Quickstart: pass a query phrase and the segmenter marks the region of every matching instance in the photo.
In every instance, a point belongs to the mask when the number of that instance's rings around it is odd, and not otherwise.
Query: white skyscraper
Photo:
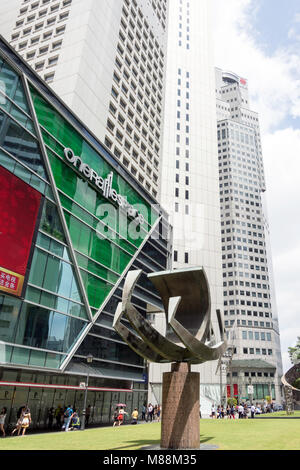
[[[214,329],[218,331],[216,316],[216,309],[223,310],[220,209],[219,202],[219,181],[216,132],[215,81],[212,41],[212,30],[210,22],[210,0],[173,0],[169,13],[166,79],[166,91],[161,189],[161,203],[170,215],[170,221],[173,226],[173,268],[203,267],[208,277],[212,301],[211,310]],[[201,411],[203,416],[210,414],[212,404],[220,404],[220,372],[216,374],[217,362],[213,361],[200,366],[193,366],[192,370],[200,371],[200,391]],[[150,366],[150,386],[156,400],[160,400],[160,392],[161,374],[168,366]]]
[[[170,214],[173,227],[173,268],[203,267],[208,277],[212,302],[211,308],[214,330],[218,331],[216,309],[223,310],[223,301],[218,159],[217,152],[215,88],[210,0],[97,0],[3,0],[0,4],[0,30],[5,37],[90,129]],[[217,361],[200,366],[193,366],[193,370],[201,370],[201,415],[210,414],[211,404],[220,402],[220,373],[216,375]],[[149,376],[150,388],[159,400],[162,367],[151,367]]]
[[[235,324],[235,352],[229,373],[228,384],[231,388],[230,394],[241,398],[250,397],[260,402],[267,396],[272,396],[277,402],[281,402],[281,388],[282,364],[276,303],[273,284],[272,261],[269,240],[269,232],[265,198],[265,184],[258,114],[250,109],[247,80],[233,73],[216,69],[216,81],[218,128],[218,150],[219,158],[223,277],[225,328],[229,329]]]
[[[0,32],[16,49],[90,129],[154,197],[158,199],[162,138],[166,35],[168,0],[145,1],[141,0],[2,0],[0,4]]]

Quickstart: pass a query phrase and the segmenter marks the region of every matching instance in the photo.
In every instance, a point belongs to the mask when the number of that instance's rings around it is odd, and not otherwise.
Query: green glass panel
[[[120,246],[130,253],[134,255],[136,251],[136,247],[132,245],[125,239],[121,238],[117,232],[111,230],[108,226],[104,225],[100,222],[98,218],[94,217],[79,206],[69,198],[62,194],[60,196],[61,202],[64,208],[71,212],[75,215],[81,220],[85,222],[100,233],[104,238],[108,238],[118,245]]]
[[[11,102],[4,94],[0,93],[0,106],[1,108],[9,113],[10,113],[11,107],[13,106]],[[4,84],[0,82],[0,91],[5,91],[5,86],[2,85]]]
[[[39,289],[29,286],[28,287],[26,291],[25,299],[32,302],[39,304],[40,302],[41,292]]]
[[[0,362],[3,364],[8,363],[8,365],[11,361],[11,358],[13,347],[3,343],[1,344],[0,345]]]
[[[29,282],[35,285],[42,287],[43,283],[44,275],[46,267],[48,257],[47,253],[44,252],[40,250],[35,249],[32,261],[29,278]]]
[[[31,352],[29,360],[29,365],[40,367],[44,367],[46,356],[47,353],[43,352],[44,351],[31,350]]]
[[[65,361],[66,356],[64,356],[57,354],[51,353],[47,353],[46,358],[45,367],[49,368],[58,369],[63,361],[64,359]]]
[[[20,79],[18,74],[9,66],[7,62],[4,62],[1,68],[0,75],[0,79],[4,84],[5,85],[4,89],[5,93],[8,97],[13,98],[18,87],[19,81]]]
[[[24,113],[15,106],[12,106],[10,113],[19,123],[25,127],[26,127],[26,125],[28,118]]]
[[[103,281],[84,271],[80,270],[83,281],[87,294],[90,306],[98,309],[101,305],[113,287],[109,284],[108,284]]]
[[[51,239],[43,233],[39,232],[37,236],[37,239],[36,244],[41,247],[47,250],[51,249],[50,248]]]
[[[56,308],[56,304],[55,300],[56,300],[55,296],[47,292],[43,291],[41,293],[41,297],[40,304],[47,307],[52,308]]]
[[[53,237],[54,237],[61,241],[66,242],[63,229],[59,217],[56,207],[54,204],[47,200],[46,200],[44,205],[43,210],[40,226],[41,229]]]
[[[25,182],[25,183],[30,184],[31,178],[31,172],[21,165],[17,163],[14,172],[14,174]]]
[[[21,306],[21,302],[19,299],[11,297],[4,295],[0,295],[0,341],[14,342],[15,329],[19,311]]]
[[[0,146],[15,157],[21,162],[43,178],[47,180],[46,174],[40,147],[36,138],[31,135],[28,131],[21,126],[14,120],[7,115],[7,114],[0,111]]]
[[[105,280],[115,283],[118,281],[118,276],[114,273],[104,267],[93,261],[83,256],[78,253],[76,253],[77,260],[78,264],[81,268],[85,269],[99,276]]]
[[[0,165],[1,165],[7,169],[12,173],[14,172],[14,170],[16,163],[14,159],[13,159],[4,152],[1,149],[0,151]]]
[[[11,363],[13,364],[28,365],[29,362],[30,350],[25,348],[14,347],[13,350],[11,359]]]
[[[33,174],[31,174],[31,176],[30,185],[43,194],[45,194],[46,188],[46,183],[40,179],[40,178]]]
[[[25,91],[22,83],[20,78],[20,80],[18,82],[13,100],[14,102],[28,114],[30,115],[30,110],[28,105],[27,102]]]

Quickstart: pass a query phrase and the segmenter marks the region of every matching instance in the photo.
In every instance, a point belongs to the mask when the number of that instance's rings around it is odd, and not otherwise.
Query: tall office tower
[[[0,32],[65,102],[89,128],[110,150],[154,198],[158,198],[162,135],[167,14],[168,0],[70,0],[2,0],[0,6]]]
[[[281,401],[281,393],[280,378],[282,374],[282,364],[278,321],[273,283],[268,221],[266,210],[265,193],[266,189],[264,176],[262,152],[258,114],[250,109],[247,81],[235,74],[216,69],[216,83],[218,126],[217,130],[219,162],[223,276],[225,328],[235,327],[234,352],[228,378],[228,393],[243,398],[247,397],[260,401],[270,395],[277,401]]]
[[[199,266],[205,269],[210,287],[212,303],[211,308],[213,324],[217,332],[216,309],[223,307],[219,190],[219,181],[216,134],[215,79],[210,20],[210,0],[173,0],[169,13],[166,79],[167,86],[166,94],[161,189],[161,204],[171,216],[170,222],[173,227],[173,269],[179,269]],[[220,403],[220,373],[216,375],[217,363],[214,361],[201,366],[193,366],[193,370],[200,370],[200,395],[202,415],[210,414],[212,404]],[[153,393],[153,400],[161,400],[161,374],[167,367],[151,366],[149,377],[150,386]],[[163,328],[164,321],[157,314],[155,323]]]

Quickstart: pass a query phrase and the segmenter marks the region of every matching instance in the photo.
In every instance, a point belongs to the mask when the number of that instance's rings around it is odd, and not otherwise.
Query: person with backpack
[[[68,405],[64,412],[64,423],[62,427],[66,432],[69,431],[70,421],[71,423],[71,419],[73,412],[73,408],[72,410],[71,405]]]

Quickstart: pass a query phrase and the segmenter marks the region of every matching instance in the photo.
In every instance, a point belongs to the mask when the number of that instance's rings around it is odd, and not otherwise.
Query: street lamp
[[[87,397],[88,386],[89,378],[89,369],[88,367],[87,380],[85,390],[84,403],[83,412],[82,410],[82,415],[81,430],[84,430],[85,428],[86,407]],[[93,356],[90,354],[89,353],[86,359],[88,364],[91,364],[93,360]]]

